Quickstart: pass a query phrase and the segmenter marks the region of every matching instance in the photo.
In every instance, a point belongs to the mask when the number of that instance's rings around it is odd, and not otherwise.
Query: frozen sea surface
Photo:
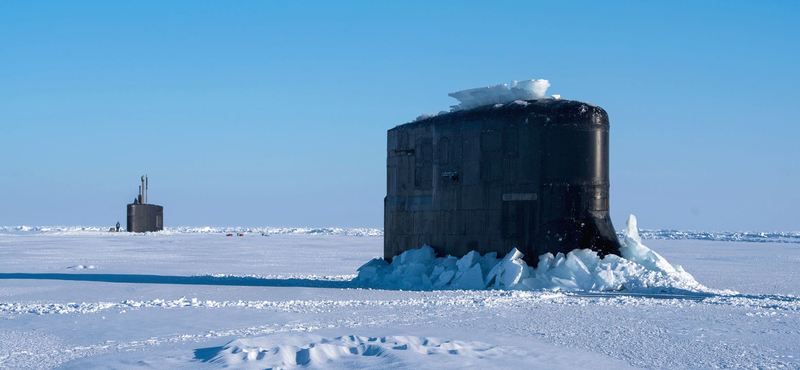
[[[143,235],[106,233],[90,228],[53,230],[4,228],[0,234],[0,369],[101,368],[137,369],[296,368],[321,369],[379,368],[434,369],[483,368],[776,368],[800,368],[800,247],[795,234],[775,234],[778,242],[718,240],[686,237],[646,240],[646,244],[674,264],[682,265],[700,283],[713,289],[738,291],[735,295],[628,294],[591,292],[571,293],[544,291],[412,291],[355,289],[350,281],[363,263],[382,254],[382,236],[371,230],[299,229],[263,236],[264,230],[250,230],[243,236],[226,237],[223,230],[190,229]],[[770,239],[768,233],[747,236]]]

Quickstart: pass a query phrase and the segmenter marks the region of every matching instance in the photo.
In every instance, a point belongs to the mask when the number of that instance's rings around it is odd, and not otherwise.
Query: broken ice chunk
[[[447,95],[459,100],[460,104],[451,107],[454,111],[474,108],[480,106],[500,104],[508,103],[517,100],[531,100],[544,98],[546,91],[550,85],[549,81],[544,79],[533,79],[535,80],[517,81],[512,81],[511,84],[502,84],[491,86],[457,91]]]
[[[513,81],[512,83],[511,92],[515,95],[518,100],[527,100],[540,99],[544,97],[547,90],[550,86],[549,81],[544,79],[534,79],[536,80],[518,81]]]

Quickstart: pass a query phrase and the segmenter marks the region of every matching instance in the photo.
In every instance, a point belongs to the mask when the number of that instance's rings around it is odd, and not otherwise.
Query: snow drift
[[[446,340],[433,337],[401,336],[376,336],[372,337],[351,335],[332,338],[315,335],[299,335],[279,343],[272,337],[243,338],[234,340],[221,347],[204,348],[195,351],[195,359],[204,362],[219,364],[224,367],[270,369],[291,369],[304,367],[321,368],[421,368],[463,368],[463,364],[482,364],[478,368],[492,364],[492,361],[520,358],[520,362],[536,354],[517,349],[509,349],[486,343],[471,341]],[[353,360],[358,360],[359,366],[353,366]]]
[[[686,292],[709,293],[715,292],[699,283],[679,266],[673,265],[657,253],[643,245],[639,236],[635,216],[630,215],[624,233],[624,244],[621,249],[622,257],[610,254],[601,259],[597,253],[588,249],[575,250],[565,255],[561,253],[554,256],[551,252],[540,256],[537,268],[530,267],[522,260],[523,254],[515,249],[499,260],[494,252],[481,256],[477,251],[472,251],[460,259],[452,256],[437,258],[433,249],[426,245],[419,249],[407,251],[393,258],[391,265],[382,259],[375,259],[360,267],[355,282],[361,287],[413,290],[451,289],[565,290],[570,291],[629,291],[649,293],[682,293]]]

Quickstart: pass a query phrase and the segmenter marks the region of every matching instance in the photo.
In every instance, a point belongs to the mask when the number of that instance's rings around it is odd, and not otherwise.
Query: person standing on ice
[[[120,230],[120,225],[119,220],[116,224],[116,232],[119,232]]]

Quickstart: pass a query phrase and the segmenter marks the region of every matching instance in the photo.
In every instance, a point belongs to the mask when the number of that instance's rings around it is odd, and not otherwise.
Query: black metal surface
[[[127,226],[126,230],[129,232],[150,232],[163,230],[163,207],[158,205],[148,204],[127,204]]]
[[[540,254],[568,252],[574,249],[589,248],[602,254],[619,254],[620,245],[609,216],[609,193],[608,116],[602,108],[576,101],[545,99],[454,112],[399,126],[388,131],[387,194],[385,201],[385,224],[384,257],[388,260],[406,250],[418,248],[425,244],[432,246],[440,256],[449,255],[460,257],[474,249],[481,253],[497,252],[500,257],[515,248],[523,252],[528,263],[535,266]]]

